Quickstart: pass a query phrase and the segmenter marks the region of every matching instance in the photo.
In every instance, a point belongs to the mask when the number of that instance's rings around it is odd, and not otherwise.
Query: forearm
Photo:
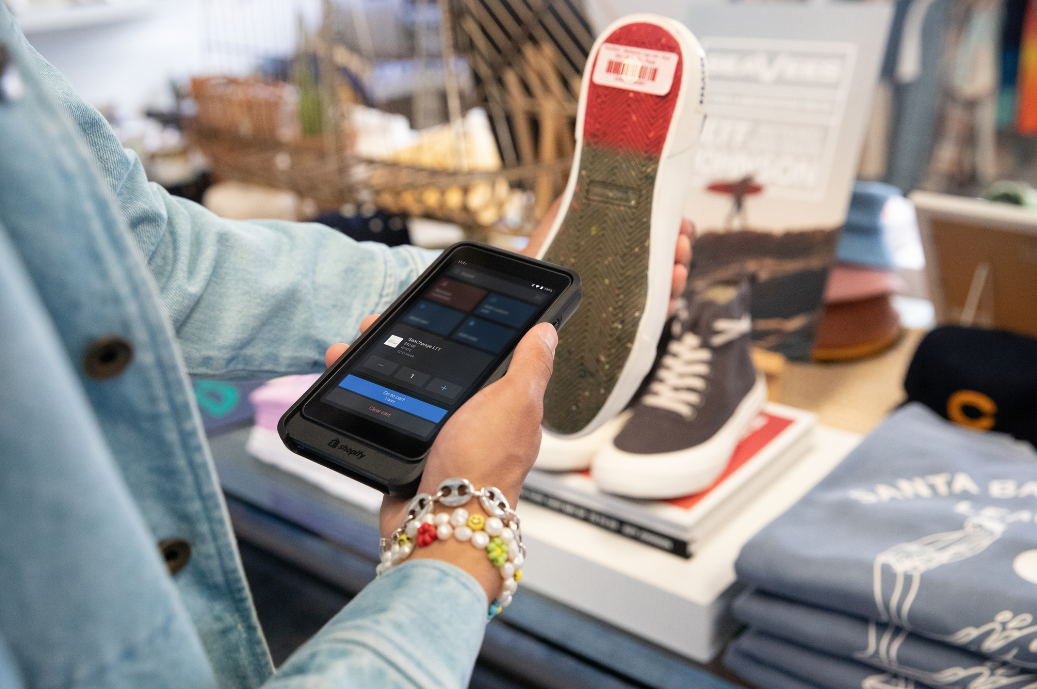
[[[486,601],[481,588],[469,575],[448,563],[422,560],[402,564],[371,583],[315,636],[297,651],[264,687],[268,689],[294,689],[320,687],[467,687],[483,637],[486,620]]]
[[[390,248],[374,243],[358,243],[322,225],[270,221],[244,222],[221,219],[198,205],[170,195],[148,180],[137,155],[124,149],[104,117],[77,95],[65,79],[27,43],[25,47],[60,105],[80,131],[129,232],[151,270],[181,344],[188,370],[193,374],[216,377],[255,377],[322,370],[324,348],[330,343],[355,339],[364,316],[383,310],[433,259],[436,254],[411,247]]]

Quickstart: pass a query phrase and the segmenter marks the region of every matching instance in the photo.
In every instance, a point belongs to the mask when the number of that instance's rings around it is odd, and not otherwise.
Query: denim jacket
[[[356,243],[318,224],[226,221],[147,182],[140,161],[122,148],[104,119],[74,94],[64,79],[29,46],[0,0],[0,41],[12,62],[0,83],[0,689],[93,687],[139,689],[189,688],[465,686],[485,630],[486,596],[472,577],[451,565],[426,561],[407,563],[375,581],[275,673],[256,618],[187,374],[232,378],[322,370],[326,345],[355,338],[362,316],[382,310],[432,260],[426,251]],[[188,541],[192,555],[184,568],[172,576],[156,544],[174,538]]]

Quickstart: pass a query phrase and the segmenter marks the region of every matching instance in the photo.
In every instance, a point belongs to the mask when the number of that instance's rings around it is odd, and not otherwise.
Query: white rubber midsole
[[[640,454],[625,452],[610,444],[601,448],[593,460],[592,474],[600,489],[608,492],[638,498],[673,498],[693,494],[706,488],[722,473],[746,430],[760,412],[767,399],[767,388],[762,376],[757,381],[729,419],[712,438],[692,448],[657,454]]]
[[[600,448],[610,444],[618,434],[629,417],[629,412],[623,412],[594,431],[581,437],[561,436],[544,429],[539,453],[533,468],[550,471],[577,471],[589,468],[593,458]]]

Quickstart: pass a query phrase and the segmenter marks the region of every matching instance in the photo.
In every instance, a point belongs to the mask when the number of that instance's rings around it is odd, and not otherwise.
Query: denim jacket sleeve
[[[157,184],[148,182],[141,162],[133,152],[124,149],[105,119],[75,93],[62,75],[32,48],[28,49],[36,65],[87,142],[100,171],[156,281],[191,375],[244,379],[323,370],[325,347],[335,342],[350,342],[358,336],[360,320],[387,307],[432,261],[437,254],[412,247],[389,248],[374,242],[358,243],[320,224],[273,221],[234,221],[222,219],[195,203],[171,196]]]
[[[417,687],[461,688],[467,686],[484,635],[487,603],[485,593],[471,576],[453,565],[433,560],[418,560],[403,563],[371,583],[315,636],[294,653],[265,685],[264,689],[323,689],[327,687],[376,687],[390,689]]]

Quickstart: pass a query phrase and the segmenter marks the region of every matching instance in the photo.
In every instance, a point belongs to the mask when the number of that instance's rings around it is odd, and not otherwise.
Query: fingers
[[[677,239],[674,263],[688,269],[690,266],[692,254],[692,243],[690,237],[682,233]]]
[[[362,335],[368,328],[379,318],[380,314],[373,314],[368,316],[363,319],[360,326],[360,331]]]
[[[326,351],[325,358],[325,366],[329,367],[342,356],[348,348],[348,345],[341,343],[332,344]],[[372,314],[363,319],[360,326],[361,335],[377,320],[380,314]]]
[[[688,269],[682,265],[675,265],[673,269],[671,288],[671,297],[676,298],[682,295],[686,286],[688,274]]]
[[[686,236],[690,241],[694,241],[697,235],[697,229],[694,222],[686,218],[682,218],[680,230],[680,234]]]
[[[349,346],[342,343],[337,343],[330,346],[327,350],[325,356],[325,361],[326,367],[332,366],[345,352]]]
[[[542,323],[529,331],[517,345],[505,379],[509,381],[522,381],[530,386],[531,394],[541,401],[553,370],[554,355],[558,340],[556,329],[550,323]]]

